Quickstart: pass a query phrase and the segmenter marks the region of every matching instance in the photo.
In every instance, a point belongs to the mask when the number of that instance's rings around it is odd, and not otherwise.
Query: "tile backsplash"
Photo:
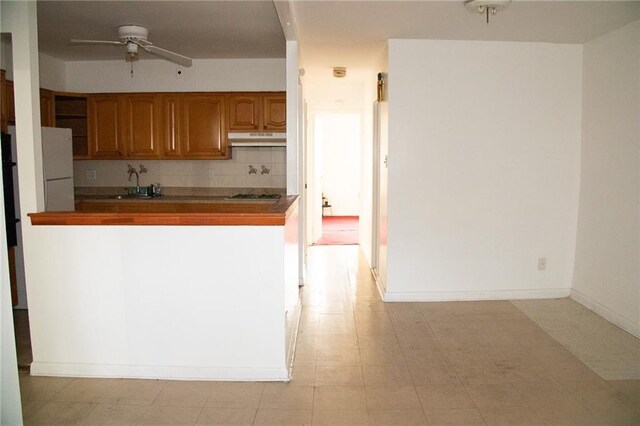
[[[147,173],[140,174],[139,184],[143,186],[158,183],[165,187],[197,187],[284,188],[286,184],[286,149],[282,147],[251,148],[247,147],[233,147],[232,159],[228,160],[90,160],[74,161],[74,182],[76,187],[98,187],[135,186],[135,175],[130,182],[127,171],[129,163],[138,170],[141,164],[147,169]],[[87,178],[95,172],[95,179]]]

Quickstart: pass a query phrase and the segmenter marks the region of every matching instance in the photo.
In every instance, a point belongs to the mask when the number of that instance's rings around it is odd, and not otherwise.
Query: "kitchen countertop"
[[[170,226],[191,225],[214,226],[283,226],[287,218],[297,204],[298,196],[290,196],[277,199],[231,199],[224,197],[190,196],[166,196],[145,199],[127,198],[117,199],[112,196],[79,198],[76,203],[76,212],[44,212],[28,214],[33,225],[166,225]]]
[[[99,196],[82,196],[76,197],[76,205],[84,203],[88,203],[92,204],[99,203],[115,203],[120,204],[125,203],[156,204],[160,203],[179,204],[227,204],[231,203],[238,204],[273,204],[281,200],[277,198],[258,198],[250,199],[221,196],[165,195],[157,197],[137,197],[105,195],[105,196],[97,195]]]

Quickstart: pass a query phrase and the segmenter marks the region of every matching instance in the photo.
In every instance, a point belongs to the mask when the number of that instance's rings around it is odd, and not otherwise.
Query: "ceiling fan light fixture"
[[[133,42],[127,42],[125,46],[126,50],[126,60],[129,61],[133,61],[137,59],[138,53],[138,45]]]

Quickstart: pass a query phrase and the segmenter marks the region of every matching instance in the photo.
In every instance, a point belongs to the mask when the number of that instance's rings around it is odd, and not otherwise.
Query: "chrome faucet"
[[[136,177],[136,188],[140,187],[139,186],[139,175],[135,168],[130,164],[128,164],[128,169],[129,179],[127,180],[131,181],[133,173]]]

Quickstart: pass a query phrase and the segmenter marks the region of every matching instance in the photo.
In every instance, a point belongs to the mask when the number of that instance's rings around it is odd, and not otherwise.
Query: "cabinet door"
[[[122,158],[124,155],[124,145],[122,141],[122,128],[120,120],[122,107],[117,95],[97,95],[93,96],[89,96],[88,105],[88,120],[89,142],[92,151],[91,158]]]
[[[54,115],[54,97],[52,92],[45,89],[40,89],[40,100],[41,122],[41,127],[53,127],[55,122]]]
[[[259,116],[260,96],[238,95],[230,95],[228,99],[229,131],[237,131],[260,130]]]
[[[224,106],[224,96],[216,95],[185,95],[183,98],[181,147],[183,158],[228,158],[227,138],[224,126],[225,121]]]
[[[8,111],[6,99],[6,85],[5,70],[0,70],[0,130],[6,133],[8,124]]]
[[[123,122],[124,138],[127,156],[132,157],[157,158],[160,154],[158,133],[159,121],[159,117],[158,96],[142,94],[143,95],[123,95],[122,97],[124,118]]]
[[[161,99],[161,127],[163,150],[164,157],[181,157],[181,152],[180,145],[182,114],[182,95],[164,95]]]
[[[286,94],[280,94],[276,95],[265,95],[263,98],[263,130],[276,130],[281,131],[286,130]]]
[[[7,120],[9,124],[14,125],[15,123],[15,107],[14,88],[13,81],[5,80],[4,103],[4,108],[5,106]]]

